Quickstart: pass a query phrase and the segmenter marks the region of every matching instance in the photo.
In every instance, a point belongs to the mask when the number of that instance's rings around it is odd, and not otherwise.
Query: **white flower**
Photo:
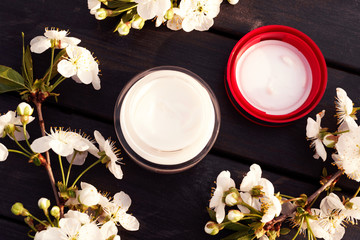
[[[70,218],[77,219],[81,224],[85,224],[90,223],[90,219],[89,215],[85,214],[87,213],[82,213],[78,211],[70,210],[65,214],[64,215],[65,218]]]
[[[264,178],[261,177],[262,173],[261,167],[257,164],[253,164],[250,166],[250,170],[245,177],[244,177],[240,186],[240,191],[244,192],[248,192],[254,197],[258,197],[264,195],[270,197],[274,195],[274,187],[272,183],[268,180]]]
[[[320,138],[320,133],[321,129],[322,129],[320,125],[321,123],[321,119],[324,115],[325,114],[325,110],[323,110],[323,111],[317,114],[316,117],[316,123],[312,118],[308,118],[307,121],[306,131],[306,135],[309,140],[312,140],[311,147],[315,147],[315,153],[314,158],[317,159],[320,157],[325,161],[327,157],[327,154],[324,146]]]
[[[115,222],[116,224],[120,224],[121,226],[127,230],[132,231],[137,231],[139,228],[139,223],[137,219],[133,216],[129,214],[126,213],[129,208],[131,204],[131,198],[125,193],[121,191],[121,192],[115,194],[112,201],[103,201],[101,205],[107,217],[110,217],[111,221]]]
[[[137,7],[137,11],[140,16],[146,20],[152,19],[156,16],[163,16],[166,12],[171,6],[171,1],[169,0],[135,0],[136,3],[138,3]]]
[[[225,217],[225,204],[223,201],[223,197],[225,192],[229,190],[230,188],[235,187],[235,183],[233,179],[231,179],[229,171],[222,171],[218,176],[216,182],[216,188],[212,197],[210,201],[209,207],[214,209],[216,213],[216,219],[218,223],[222,223]]]
[[[44,230],[42,234],[40,239],[35,238],[35,240],[45,239],[48,240],[100,240],[104,240],[100,230],[95,223],[89,223],[81,226],[81,224],[79,220],[72,218],[62,218],[59,222],[59,228],[55,227],[50,227],[46,230]]]
[[[61,60],[58,64],[57,67],[58,72],[63,76],[67,78],[71,77],[78,83],[90,84],[91,82],[94,88],[94,89],[98,90],[102,87],[100,87],[99,69],[98,64],[95,60],[90,51],[82,47],[74,46],[70,46],[66,48],[66,52],[69,58]]]
[[[88,206],[93,206],[98,204],[100,200],[100,197],[101,195],[93,185],[83,182],[81,182],[81,190],[78,191],[79,196],[78,199],[81,204]]]
[[[0,143],[0,161],[5,161],[7,159],[8,155],[8,150],[4,145]]]
[[[65,157],[69,155],[73,154],[74,150],[81,152],[89,149],[88,142],[84,140],[80,134],[73,132],[69,131],[65,131],[61,129],[51,129],[50,131],[51,133],[46,136],[41,137],[37,139],[31,144],[31,148],[38,153],[42,153],[47,151],[51,148],[57,154]]]
[[[344,170],[348,176],[356,181],[360,182],[360,153],[359,149],[360,143],[360,127],[357,128],[345,133],[341,134],[335,146],[337,153],[332,155],[333,159],[339,168]]]
[[[11,139],[13,139],[12,134],[13,134],[16,140],[19,141],[25,140],[25,138],[22,125],[20,118],[21,117],[16,116],[16,112],[14,111],[9,111],[5,114],[0,116],[0,137],[4,138],[7,134]],[[6,131],[6,128],[11,128],[12,133],[10,135],[10,133]],[[29,123],[35,119],[31,117],[30,116],[28,123]],[[31,138],[27,131],[27,138]]]
[[[250,170],[244,178],[240,186],[240,195],[242,200],[247,204],[259,211],[262,211],[264,214],[261,222],[267,222],[273,219],[274,217],[279,215],[281,211],[281,204],[278,198],[274,196],[274,187],[272,183],[268,180],[261,177],[262,171],[259,165],[255,164],[250,166]],[[251,211],[249,209],[239,204],[238,207],[241,211],[245,213],[249,213]]]
[[[48,240],[45,238],[46,230],[42,230],[44,231],[37,232],[35,235],[34,240]]]
[[[265,196],[262,198],[261,199],[261,209],[264,214],[261,220],[261,222],[265,223],[270,221],[275,217],[279,216],[280,212],[281,214],[282,207],[280,202],[278,198],[274,196],[269,196],[271,197]]]
[[[343,226],[343,222],[347,216],[343,212],[345,208],[338,196],[332,193],[323,199],[320,204],[320,209],[311,209],[314,214],[317,215],[318,219],[310,222],[310,226],[316,238],[322,238],[326,240],[339,240],[344,236],[345,230]]]
[[[189,32],[193,30],[204,31],[208,30],[212,26],[214,22],[213,18],[217,16],[220,10],[220,5],[223,0],[182,0],[179,6],[183,14],[180,16],[184,18],[182,22],[182,27],[184,31]]]
[[[100,231],[104,239],[120,240],[120,236],[117,235],[118,231],[118,229],[113,221],[107,221],[100,229]],[[112,237],[114,238],[111,238]]]
[[[45,51],[52,46],[56,48],[61,48],[59,49],[65,48],[70,45],[76,45],[80,43],[81,41],[80,39],[72,37],[67,37],[68,33],[68,32],[64,30],[58,31],[60,30],[50,29],[52,30],[45,29],[45,33],[43,34],[46,36],[38,36],[34,38],[30,41],[30,49],[31,51],[39,54]]]
[[[95,14],[98,8],[99,9],[101,6],[101,2],[97,0],[89,0],[87,1],[88,5],[88,9],[89,9],[91,14],[94,15],[95,15]]]
[[[83,137],[81,141],[88,145],[88,149],[87,149],[84,151],[75,151],[70,155],[66,156],[67,159],[70,164],[71,162],[75,165],[83,165],[88,155],[88,153],[90,153],[94,156],[98,158],[99,158],[98,151],[99,153],[99,151],[92,142],[87,138]]]
[[[105,140],[101,133],[97,131],[94,131],[94,136],[99,146],[101,152],[102,150],[107,157],[109,161],[107,164],[107,167],[114,176],[118,179],[122,179],[123,175],[123,173],[121,169],[121,166],[117,163],[120,159],[116,154],[116,150],[113,142],[108,141],[110,140]]]

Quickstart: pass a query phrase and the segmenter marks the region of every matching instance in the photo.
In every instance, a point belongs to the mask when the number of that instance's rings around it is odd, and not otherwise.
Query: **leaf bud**
[[[14,204],[13,203],[13,207],[12,205],[11,211],[14,215],[18,215],[25,216],[25,217],[30,215],[30,214],[27,209],[25,209],[22,203],[18,202]]]
[[[125,23],[121,21],[118,27],[118,32],[120,36],[125,36],[129,34],[131,26],[130,22]]]
[[[97,10],[95,14],[95,18],[98,20],[102,20],[106,19],[107,15],[107,10],[104,8],[101,8],[97,9]]]
[[[60,208],[57,206],[53,206],[51,210],[50,209],[50,214],[57,219],[61,218],[60,217]]]
[[[50,200],[46,198],[41,198],[38,200],[38,204],[39,208],[43,210],[43,211],[47,211],[50,206]]]
[[[242,212],[238,210],[233,209],[229,211],[227,217],[229,221],[233,222],[237,222],[241,220],[244,216],[244,212],[243,214]]]
[[[207,222],[204,228],[205,232],[210,235],[216,235],[219,231],[220,230],[218,224],[212,221],[208,221],[210,222]]]
[[[21,116],[30,116],[32,115],[34,110],[28,103],[23,102],[18,105],[16,110],[18,115]]]

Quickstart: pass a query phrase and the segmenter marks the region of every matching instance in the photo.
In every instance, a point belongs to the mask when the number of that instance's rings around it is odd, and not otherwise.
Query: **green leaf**
[[[16,71],[6,66],[0,65],[0,93],[2,93],[12,91],[16,91],[26,89],[24,78]]]
[[[23,72],[24,70],[26,72],[24,77],[24,74],[23,75],[24,78],[26,76],[29,83],[30,83],[31,86],[33,82],[33,64],[32,60],[31,53],[29,46],[27,46],[27,48],[25,52],[23,66]]]
[[[290,233],[291,230],[288,228],[281,228],[280,231],[281,236],[282,235],[286,235]]]
[[[207,210],[211,220],[214,221],[216,221],[216,212],[210,208],[207,208]]]
[[[130,6],[133,6],[138,4],[130,1],[109,1],[107,6],[110,8],[118,10],[118,8],[124,9]]]
[[[230,223],[226,223],[225,228],[226,229],[232,230],[235,231],[240,231],[244,232],[245,230],[247,233],[249,229],[250,231],[250,227],[246,225],[236,222],[237,223],[228,222]]]
[[[237,232],[228,236],[224,238],[221,239],[223,240],[251,240],[255,237],[254,233],[250,233],[247,231],[245,232]]]

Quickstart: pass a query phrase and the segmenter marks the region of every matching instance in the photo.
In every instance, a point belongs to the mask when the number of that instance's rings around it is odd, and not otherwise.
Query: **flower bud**
[[[50,212],[51,215],[57,219],[61,218],[60,217],[60,208],[57,206],[53,206]]]
[[[25,209],[22,203],[18,202],[16,203],[12,206],[11,211],[14,215],[20,215],[25,216],[25,217],[30,215],[30,214],[27,209]]]
[[[226,195],[225,200],[225,204],[228,206],[233,206],[238,204],[239,200],[238,196],[235,192],[231,192],[233,193],[228,193],[230,194]]]
[[[174,12],[173,8],[170,8],[166,13],[164,17],[165,17],[166,20],[171,20],[174,16]]]
[[[329,133],[330,134],[325,135],[323,139],[323,143],[326,147],[331,148],[333,148],[335,146],[337,137]]]
[[[39,208],[45,211],[47,211],[47,210],[50,206],[50,200],[46,198],[40,198],[38,202],[38,204]]]
[[[229,221],[233,222],[237,222],[241,220],[244,216],[244,215],[241,211],[233,209],[229,211],[227,217]]]
[[[229,3],[233,5],[237,4],[239,1],[240,0],[228,0]]]
[[[102,8],[101,8],[97,9],[97,10],[95,14],[95,18],[98,20],[103,20],[107,17],[107,13],[106,9]]]
[[[118,32],[120,36],[125,36],[129,34],[131,25],[130,26],[130,22],[124,23],[121,21],[121,23],[120,23],[118,28]]]
[[[142,18],[138,15],[137,14],[131,24],[131,27],[135,29],[140,29],[138,30],[142,29],[145,23],[145,19]]]
[[[212,221],[208,221],[210,222],[207,222],[204,228],[205,232],[210,235],[216,235],[219,231],[220,230],[218,224]]]
[[[20,116],[30,116],[32,115],[34,110],[28,103],[23,102],[19,104],[17,108],[17,114]]]

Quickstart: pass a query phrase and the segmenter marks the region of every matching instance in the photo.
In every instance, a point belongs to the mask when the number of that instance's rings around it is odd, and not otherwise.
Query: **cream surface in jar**
[[[206,149],[206,154],[209,149],[209,141],[211,147],[217,135],[220,115],[215,108],[214,103],[215,98],[204,83],[198,80],[196,75],[191,75],[191,72],[181,71],[177,71],[177,67],[169,68],[164,67],[154,70],[148,72],[134,81],[124,94],[120,106],[119,116],[114,117],[118,117],[122,136],[129,148],[144,160],[159,165],[179,165],[198,157]],[[215,102],[216,108],[219,108]]]
[[[293,46],[285,42],[276,40],[265,40],[253,45],[245,51],[237,62],[236,71],[236,77],[239,90],[247,101],[256,108],[271,115],[285,115],[299,108],[306,100],[310,94],[312,83],[312,74],[310,66],[307,60],[303,54]]]

